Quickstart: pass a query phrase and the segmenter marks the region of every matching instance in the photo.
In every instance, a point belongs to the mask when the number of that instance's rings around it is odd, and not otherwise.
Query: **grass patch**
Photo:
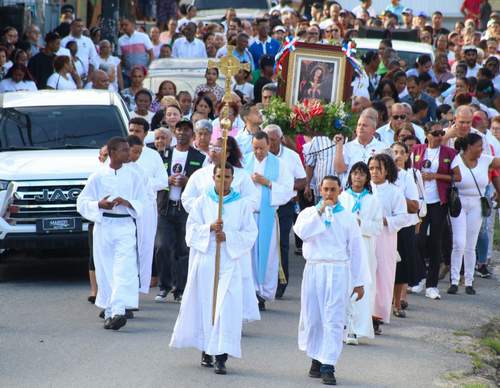
[[[494,351],[497,355],[500,355],[500,338],[498,338],[486,337],[481,340],[481,344],[484,346],[488,347]]]

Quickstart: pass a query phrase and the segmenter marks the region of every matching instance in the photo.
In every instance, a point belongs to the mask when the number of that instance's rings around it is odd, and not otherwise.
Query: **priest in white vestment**
[[[186,241],[190,249],[190,263],[187,282],[178,316],[169,346],[177,348],[193,347],[202,351],[202,366],[213,366],[213,356],[215,356],[215,374],[226,374],[225,363],[228,356],[241,357],[241,336],[243,316],[242,271],[240,258],[248,254],[257,239],[257,227],[253,218],[251,206],[247,200],[241,198],[239,194],[230,187],[233,174],[233,167],[226,163],[222,219],[222,223],[217,223],[218,205],[218,190],[214,187],[220,187],[222,172],[218,167],[214,173],[215,186],[211,187],[195,201],[187,219],[186,232]],[[213,290],[215,269],[215,255],[217,242],[221,243],[220,265],[214,325],[212,325]]]
[[[274,299],[277,287],[280,262],[279,226],[277,215],[278,207],[287,203],[293,196],[294,179],[287,166],[278,158],[269,152],[270,148],[268,135],[264,132],[256,132],[252,140],[253,152],[246,155],[244,163],[245,169],[250,173],[257,190],[256,202],[260,205],[254,214],[259,231],[258,238],[252,252],[252,259],[255,287],[259,301],[259,310],[265,310],[265,301]]]
[[[341,186],[339,178],[327,175],[320,184],[320,192],[322,199],[317,205],[304,209],[299,215],[294,226],[294,231],[303,241],[303,256],[306,260],[301,289],[301,309],[298,336],[299,349],[306,352],[312,361],[309,373],[310,377],[321,377],[324,384],[334,385],[336,381],[334,371],[342,349],[347,305],[351,296],[357,294],[357,299],[362,299],[364,292],[364,280],[367,275],[362,266],[362,242],[361,233],[356,218],[337,201]]]
[[[77,199],[77,210],[85,219],[94,222],[93,241],[93,251],[98,289],[95,305],[104,309],[105,328],[117,330],[126,324],[125,308],[138,308],[139,274],[139,260],[135,221],[141,218],[147,193],[142,184],[143,180],[135,168],[127,164],[129,157],[129,147],[125,138],[112,138],[107,144],[110,160],[110,164],[101,168],[90,176],[84,188]]]
[[[221,138],[211,142],[209,149],[210,164],[194,172],[188,181],[181,196],[182,204],[185,210],[189,213],[196,200],[202,195],[206,193],[207,189],[213,186],[213,169],[215,165],[219,165],[222,154],[223,143]],[[246,199],[252,205],[252,211],[257,211],[259,203],[256,200],[258,193],[249,173],[241,167],[241,153],[234,138],[229,136],[227,140],[227,162],[233,166],[234,170],[233,179],[231,184],[231,188],[240,194],[241,198]],[[251,252],[250,250],[245,257],[241,257],[241,262],[243,281],[243,319],[247,322],[260,320],[260,314],[255,291]]]

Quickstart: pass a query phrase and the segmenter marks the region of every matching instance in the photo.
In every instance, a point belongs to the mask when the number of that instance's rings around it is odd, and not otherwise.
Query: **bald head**
[[[371,103],[369,99],[363,96],[358,96],[353,99],[352,104],[352,112],[355,113],[359,113],[363,111],[367,108],[371,106]]]
[[[107,73],[101,70],[95,70],[93,74],[93,89],[104,90],[108,90],[109,85],[110,81],[109,77]]]
[[[458,137],[463,137],[467,136],[470,131],[472,126],[473,116],[473,110],[469,106],[463,105],[457,108],[455,114],[455,126]]]

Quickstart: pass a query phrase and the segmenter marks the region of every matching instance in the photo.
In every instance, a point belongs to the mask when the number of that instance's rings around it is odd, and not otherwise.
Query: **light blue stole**
[[[258,225],[258,257],[255,270],[256,271],[258,284],[263,284],[265,279],[267,268],[270,244],[275,220],[275,214],[276,210],[271,206],[271,189],[266,186],[262,186],[261,196],[260,211]],[[264,177],[272,182],[277,181],[279,174],[279,160],[276,156],[269,152],[265,164]],[[244,167],[250,174],[254,174],[254,165],[255,159],[253,151],[245,156]]]
[[[223,197],[223,205],[226,204],[239,200],[241,197],[240,193],[236,192],[235,190],[231,188],[229,194]],[[207,194],[211,200],[212,199],[215,203],[219,203],[219,194],[216,193],[215,188],[216,187],[212,187],[208,189]],[[222,210],[222,214],[224,214],[224,207]]]
[[[365,187],[362,192],[358,193],[354,192],[350,187],[347,191],[355,200],[355,203],[352,209],[352,214],[361,210],[361,201],[363,197],[369,194],[368,190]]]
[[[331,223],[333,219],[333,215],[344,210],[344,208],[339,201],[338,201],[335,206],[327,206],[324,211],[325,218],[324,223],[327,228],[331,226]],[[321,199],[316,206],[316,208],[318,211],[322,208],[323,204],[323,199]]]

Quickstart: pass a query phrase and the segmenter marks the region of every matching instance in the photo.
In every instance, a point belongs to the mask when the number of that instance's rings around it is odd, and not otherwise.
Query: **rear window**
[[[31,149],[76,148],[99,148],[107,142],[112,136],[126,136],[126,131],[118,110],[115,106],[45,106],[39,107],[5,108],[0,109],[0,150]]]
[[[404,60],[408,66],[408,68],[414,67],[415,64],[418,57],[424,53],[412,52],[396,50],[399,57],[399,58]],[[356,50],[356,56],[360,58],[367,52],[370,51],[375,51],[372,49],[361,48],[357,47]]]

